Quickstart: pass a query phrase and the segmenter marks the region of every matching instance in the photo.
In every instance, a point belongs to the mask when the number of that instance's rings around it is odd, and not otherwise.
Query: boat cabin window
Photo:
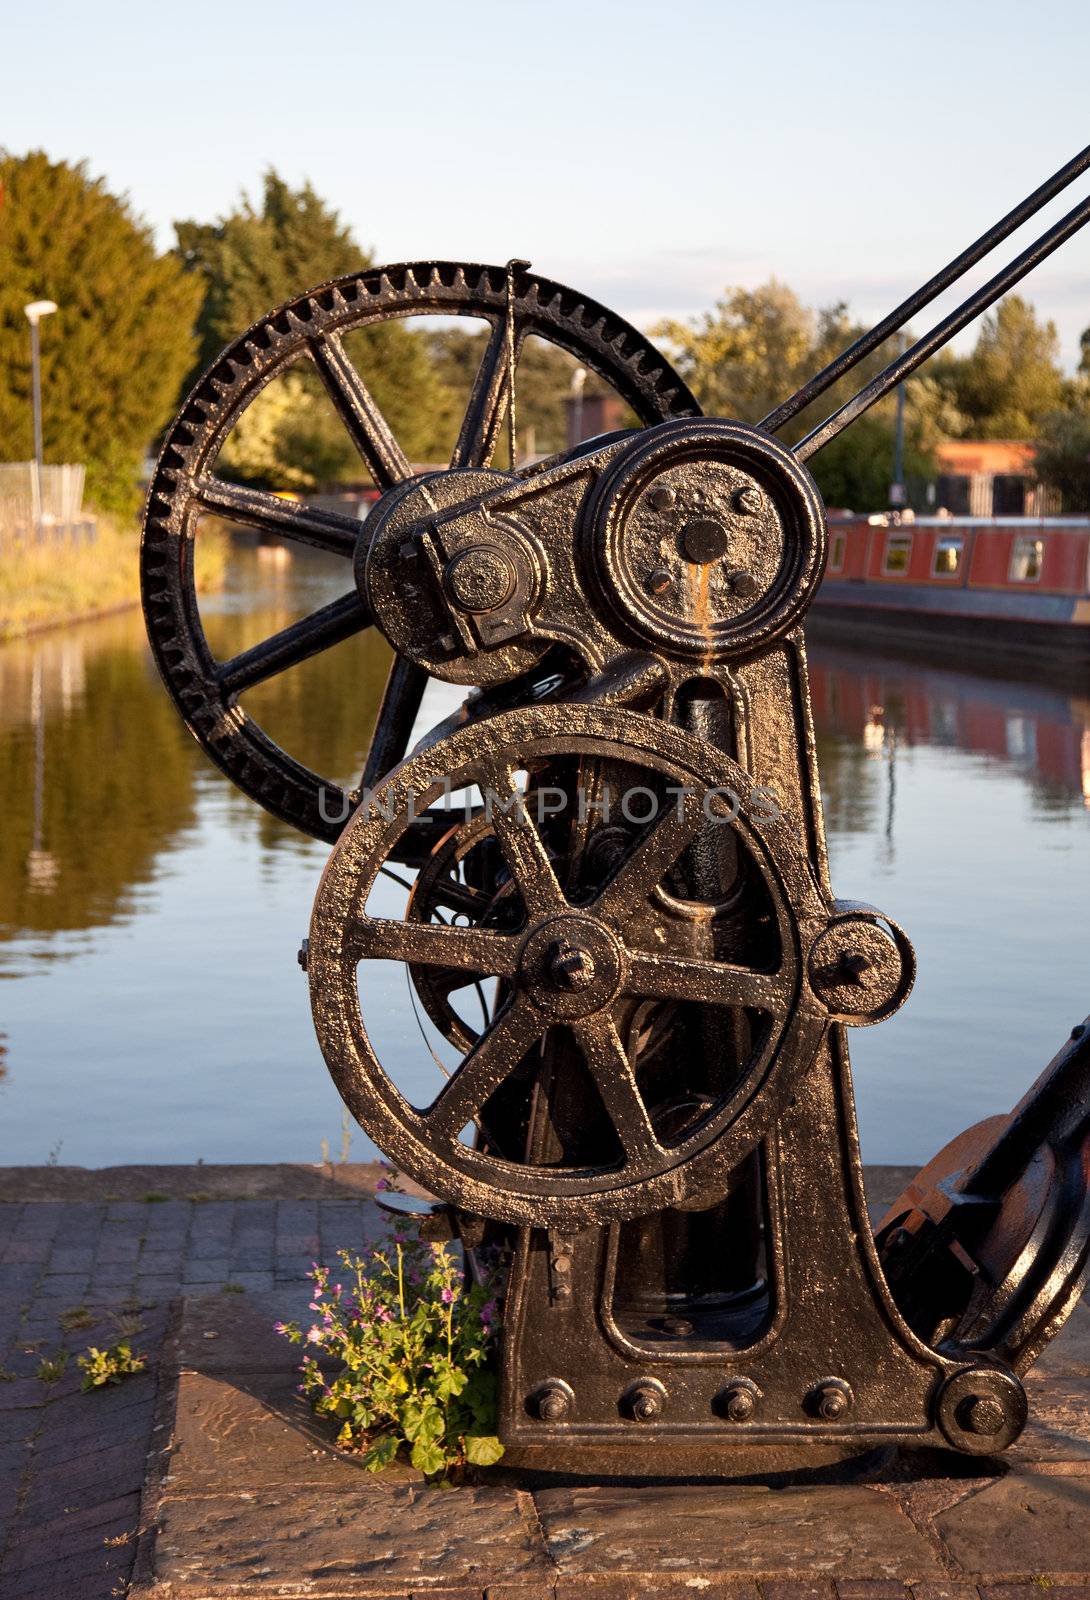
[[[887,537],[884,556],[883,571],[885,575],[904,576],[908,570],[912,546],[912,534],[892,534]]]
[[[1043,539],[1022,535],[1016,537],[1013,542],[1009,573],[1009,579],[1013,582],[1036,582],[1040,581],[1043,555]]]
[[[839,572],[843,570],[846,542],[846,536],[844,532],[838,532],[833,535],[830,546],[829,565],[829,570],[833,572]]]
[[[961,567],[964,545],[964,540],[960,537],[945,536],[937,539],[935,547],[932,570],[932,575],[941,578],[956,577]]]

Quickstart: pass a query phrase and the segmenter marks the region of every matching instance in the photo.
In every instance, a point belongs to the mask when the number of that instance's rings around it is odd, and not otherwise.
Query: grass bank
[[[139,603],[138,532],[105,516],[98,519],[97,537],[93,543],[20,544],[0,550],[0,639],[13,638],[41,628],[65,624]],[[216,589],[223,580],[228,545],[226,533],[205,523],[195,547],[196,579],[200,590]]]

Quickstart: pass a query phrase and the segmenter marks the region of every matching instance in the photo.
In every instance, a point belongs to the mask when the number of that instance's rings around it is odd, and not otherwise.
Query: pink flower
[[[446,1287],[442,1290],[441,1298],[444,1305],[451,1305],[455,1299],[455,1294],[452,1288]]]
[[[490,1300],[483,1305],[480,1312],[480,1318],[483,1325],[487,1327],[491,1324],[495,1316],[497,1306],[495,1300]]]
[[[306,1335],[307,1342],[316,1344],[321,1342],[321,1330],[316,1326],[312,1326]]]

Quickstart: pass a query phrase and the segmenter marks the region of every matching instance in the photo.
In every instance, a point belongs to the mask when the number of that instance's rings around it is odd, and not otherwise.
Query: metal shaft
[[[1090,196],[1064,217],[902,355],[891,363],[874,379],[795,446],[795,456],[804,461],[821,449],[862,414],[913,372],[926,360],[1090,221]]]
[[[1043,184],[869,331],[858,339],[797,391],[763,419],[760,426],[771,432],[777,431],[818,397],[955,282],[1034,215],[1090,166],[1090,146],[1087,146]]]

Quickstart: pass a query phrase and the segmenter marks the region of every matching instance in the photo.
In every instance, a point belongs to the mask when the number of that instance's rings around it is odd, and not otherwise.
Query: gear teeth
[[[494,320],[507,302],[507,268],[494,264],[430,261],[369,268],[321,286],[252,324],[198,383],[168,434],[147,501],[142,560],[145,613],[154,650],[171,691],[188,724],[224,772],[245,792],[287,821],[320,838],[332,840],[338,831],[321,822],[316,802],[322,778],[289,762],[240,707],[224,708],[218,685],[207,676],[201,651],[195,647],[192,594],[185,590],[180,557],[182,524],[192,528],[193,474],[206,468],[216,440],[274,372],[303,352],[301,347],[335,329],[407,312],[462,310]],[[517,298],[523,327],[573,354],[612,384],[646,421],[700,414],[700,409],[666,361],[620,319],[565,287],[530,275],[520,280]]]

